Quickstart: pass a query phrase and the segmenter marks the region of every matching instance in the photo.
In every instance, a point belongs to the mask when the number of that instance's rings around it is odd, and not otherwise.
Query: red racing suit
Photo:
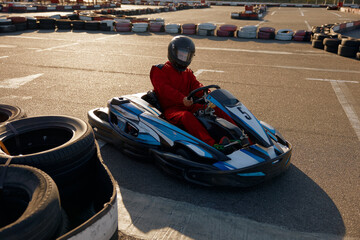
[[[213,146],[216,142],[209,134],[205,128],[194,115],[197,110],[203,106],[199,104],[194,104],[190,107],[186,107],[183,102],[183,99],[192,91],[203,86],[196,78],[193,73],[189,68],[181,72],[176,70],[168,60],[164,65],[157,65],[153,66],[150,72],[150,78],[156,94],[162,108],[164,116],[169,122],[186,130],[187,132],[203,141],[211,146]],[[216,115],[234,123],[229,116],[219,109],[216,109]],[[199,97],[201,96],[201,92],[199,92]]]

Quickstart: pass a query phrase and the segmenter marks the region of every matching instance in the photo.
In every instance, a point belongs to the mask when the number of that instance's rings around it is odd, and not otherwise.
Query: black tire
[[[0,124],[5,122],[23,118],[27,116],[26,115],[25,113],[20,107],[8,105],[0,104]]]
[[[60,19],[56,21],[56,25],[58,29],[65,30],[71,30],[72,28],[71,21],[66,19]]]
[[[323,44],[326,46],[331,47],[336,47],[336,49],[341,42],[341,40],[340,39],[332,38],[326,38],[323,40]]]
[[[94,134],[90,125],[82,120],[76,118],[64,116],[43,116],[41,117],[26,118],[19,120],[13,121],[0,127],[0,137],[12,158],[12,163],[28,165],[36,167],[46,172],[54,179],[58,186],[62,198],[69,195],[69,190],[81,196],[83,193],[80,188],[84,181],[90,181],[91,172],[93,161],[93,157],[96,151]],[[10,157],[0,149],[0,165]],[[16,135],[12,129],[15,129]]]
[[[329,38],[329,36],[325,34],[321,33],[316,33],[318,34],[314,34],[314,38],[317,40],[324,40],[325,38]]]
[[[360,40],[348,39],[342,39],[341,44],[343,46],[350,47],[359,48],[360,46]]]
[[[85,22],[81,20],[74,20],[76,21],[72,21],[73,30],[84,30],[85,24]]]
[[[88,21],[86,22],[85,23],[85,27],[84,25],[85,30],[96,31],[100,29],[100,22],[98,21]]]
[[[338,50],[338,55],[351,58],[355,58],[358,51],[358,49],[354,47],[345,46],[341,45],[339,45]]]
[[[312,40],[312,47],[320,49],[324,49],[323,40]]]
[[[16,30],[16,29],[15,25],[0,25],[0,33],[4,33],[15,32]]]
[[[39,20],[39,28],[42,29],[46,29],[50,30],[55,29],[55,19],[44,18]]]
[[[59,231],[62,221],[62,215],[58,190],[56,185],[49,175],[38,169],[32,167],[19,165],[11,165],[7,167],[6,174],[4,181],[4,188],[1,194],[0,203],[0,239],[14,240],[19,239],[39,240],[46,239],[55,239]],[[5,169],[4,165],[0,165],[0,173]]]
[[[27,28],[30,29],[37,29],[38,27],[37,20],[33,18],[28,18],[27,21]]]
[[[333,53],[337,53],[338,51],[338,46],[329,46],[325,45],[324,48],[325,51]]]
[[[16,28],[16,31],[23,31],[27,29],[27,22],[21,22],[23,23],[18,23],[14,24]]]

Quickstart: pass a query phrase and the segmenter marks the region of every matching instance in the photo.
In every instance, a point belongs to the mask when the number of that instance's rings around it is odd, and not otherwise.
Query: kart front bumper
[[[290,165],[290,162],[292,150],[291,144],[288,142],[289,151],[275,158],[255,165],[240,169],[224,171],[217,168],[211,165],[197,163],[177,155],[155,150],[151,151],[155,158],[155,163],[166,172],[177,177],[183,178],[190,182],[201,185],[206,186],[250,187],[269,180],[279,175],[287,170]]]

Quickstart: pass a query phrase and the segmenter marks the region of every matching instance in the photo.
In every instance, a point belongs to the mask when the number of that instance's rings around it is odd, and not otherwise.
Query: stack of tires
[[[338,55],[351,58],[355,58],[359,59],[360,44],[360,40],[352,39],[343,39],[342,38],[341,43],[338,47]]]
[[[56,26],[58,30],[70,30],[72,29],[72,25],[71,20],[67,19],[57,19],[56,22]]]
[[[33,17],[27,17],[27,29],[37,29],[38,27],[37,19]]]
[[[310,31],[302,30],[298,30],[294,32],[293,39],[294,41],[298,41],[309,42],[311,40],[312,34]]]
[[[132,28],[130,21],[131,20],[126,21],[122,20],[124,21],[119,21],[115,23],[115,28],[117,32],[130,32],[131,30],[131,26]]]
[[[269,40],[270,39],[274,39],[275,37],[275,28],[269,27],[260,27],[262,28],[258,28],[257,34],[257,38],[260,39],[265,39]]]
[[[150,22],[149,27],[149,31],[152,32],[163,32],[164,30],[164,23],[158,22]]]
[[[197,25],[193,23],[186,23],[188,24],[183,24],[182,27],[182,33],[186,35],[195,35],[196,33],[196,31]]]
[[[66,116],[44,116],[25,118],[24,112],[18,108],[0,104],[0,164],[0,239],[55,239],[59,237],[67,239],[78,234],[82,231],[89,231],[85,236],[89,236],[91,229],[86,227],[97,224],[105,226],[95,239],[108,239],[117,234],[117,215],[115,182],[110,173],[102,162],[100,153],[91,127],[88,123],[77,118]],[[104,214],[109,214],[113,216],[111,221],[104,220]]]
[[[103,31],[114,31],[114,27],[115,21],[113,20],[102,20],[100,23],[100,30]]]
[[[165,22],[164,24],[164,19],[160,18],[157,18],[153,20],[150,20],[149,27],[149,31],[152,32],[164,32],[165,29],[164,28]]]
[[[85,28],[85,21],[83,20],[73,20],[72,22],[72,26],[73,30],[84,30]]]
[[[25,17],[8,17],[9,20],[10,18],[12,23],[15,27],[17,32],[18,31],[23,31],[27,29],[27,18]]]
[[[240,38],[252,39],[256,38],[257,34],[257,31],[258,27],[254,25],[248,25],[246,26],[240,27],[238,31],[237,32],[237,37]]]
[[[293,37],[294,33],[293,30],[289,29],[281,29],[277,31],[275,38],[276,40],[285,41],[291,41]]]
[[[150,25],[146,22],[136,22],[138,23],[133,23],[132,30],[133,32],[138,33],[143,33],[148,31],[148,26]]]
[[[15,32],[16,30],[16,28],[12,23],[11,19],[0,19],[0,33],[4,33]]]
[[[55,19],[51,18],[40,18],[39,20],[38,18],[39,24],[39,29],[50,30],[54,30],[56,25],[55,24]]]
[[[202,23],[198,25],[198,35],[205,36],[214,36],[215,34],[216,25],[212,23]]]
[[[313,48],[324,49],[324,39],[326,38],[330,38],[330,36],[324,33],[315,33],[312,37],[312,46]]]
[[[323,42],[324,48],[325,51],[333,53],[338,53],[338,48],[342,41],[342,40],[336,37],[332,38],[324,38]]]
[[[98,31],[100,28],[100,22],[98,21],[85,21],[84,28],[85,30],[92,31]]]
[[[224,24],[226,25],[221,25],[217,31],[216,34],[219,37],[234,37],[235,35],[236,29],[237,31],[237,26],[229,24]]]
[[[171,24],[166,24],[165,27],[165,32],[171,34],[177,34],[181,32],[180,24],[175,24],[169,23]]]

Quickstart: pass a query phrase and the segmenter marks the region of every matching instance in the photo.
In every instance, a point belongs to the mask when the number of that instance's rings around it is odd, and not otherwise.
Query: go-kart
[[[193,98],[194,103],[203,104],[203,108],[197,111],[195,115],[208,131],[211,136],[218,142],[225,135],[231,140],[223,149],[218,150],[195,137],[178,127],[166,121],[162,115],[161,108],[153,91],[113,98],[108,101],[107,107],[93,109],[88,112],[88,121],[93,128],[96,137],[119,148],[125,153],[133,157],[153,160],[165,172],[193,183],[208,186],[226,186],[247,187],[255,185],[275,177],[289,168],[292,150],[292,146],[280,133],[268,124],[259,120],[237,99],[229,92],[216,85],[209,85],[195,90],[189,94],[188,99]],[[236,125],[216,116],[214,111],[215,106],[221,109],[233,119]],[[210,92],[209,89],[215,89]]]

